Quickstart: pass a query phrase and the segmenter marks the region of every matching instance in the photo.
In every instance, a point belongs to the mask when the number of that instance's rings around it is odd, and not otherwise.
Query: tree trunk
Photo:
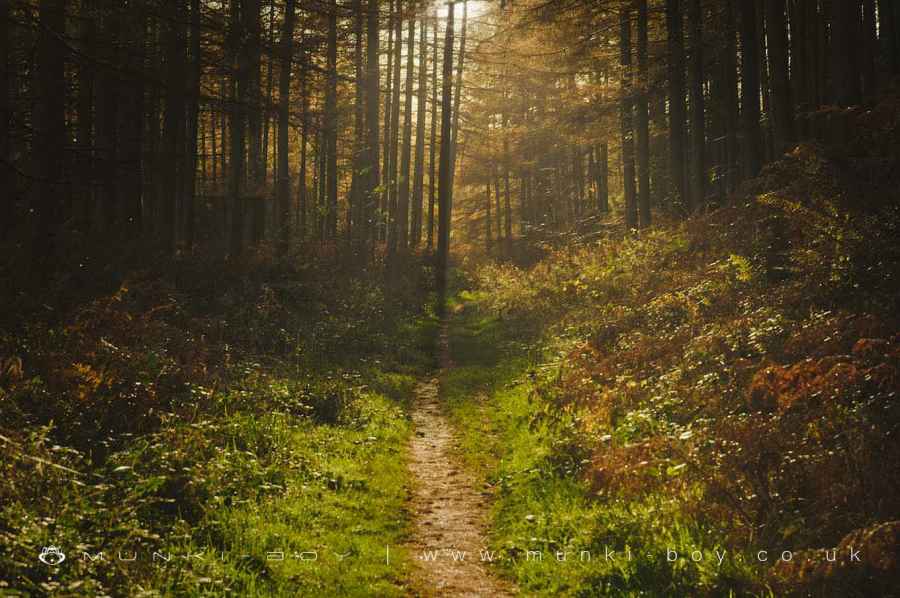
[[[862,88],[863,96],[868,103],[874,103],[878,90],[878,82],[876,74],[876,62],[878,58],[878,47],[876,27],[875,0],[863,0],[863,18],[860,33],[860,44],[864,58],[862,65]]]
[[[185,91],[185,37],[184,33],[185,7],[181,0],[170,3],[169,19],[167,34],[167,65],[166,98],[163,137],[163,174],[161,240],[164,251],[171,253],[175,252],[177,217],[177,209],[180,203],[179,186],[179,175],[183,175],[184,143]]]
[[[195,240],[195,210],[198,131],[200,89],[202,73],[200,0],[191,0],[190,4],[191,16],[191,32],[190,99],[187,109],[187,147],[186,151],[184,181],[185,189],[184,224],[185,244],[188,251],[192,250]]]
[[[328,15],[327,84],[325,102],[325,140],[326,163],[325,167],[326,177],[326,238],[333,239],[337,236],[337,185],[338,181],[337,164],[337,19],[338,8],[336,0],[331,0]]]
[[[785,18],[785,0],[766,0],[765,5],[766,14],[772,102],[772,113],[775,151],[776,158],[782,155],[795,140],[793,107],[788,68],[788,39]]]
[[[399,190],[397,222],[398,228],[398,242],[400,253],[404,252],[408,246],[411,160],[412,150],[412,111],[414,62],[415,48],[414,44],[415,32],[415,18],[411,16],[409,22],[407,40],[407,58],[406,59],[404,117],[400,177],[398,182],[400,186]]]
[[[231,50],[234,55],[232,82],[230,124],[229,192],[231,204],[231,213],[230,252],[232,258],[237,258],[243,250],[243,207],[243,185],[245,165],[245,107],[248,93],[249,61],[246,45],[239,43],[245,30],[239,2],[231,1],[231,26],[230,37],[237,46]]]
[[[247,105],[245,110],[247,121],[247,171],[251,192],[255,196],[260,196],[265,174],[263,167],[261,142],[263,118],[261,96],[261,43],[260,0],[240,0],[244,10],[243,21],[246,37],[243,41],[247,54],[246,75],[246,91],[243,97]]]
[[[270,52],[267,62],[266,75],[266,100],[264,108],[264,115],[261,159],[262,177],[265,182],[267,177],[269,149],[270,141],[270,127],[274,127],[272,115],[273,111],[274,59],[272,53],[275,46],[275,0],[269,1],[268,45]],[[273,172],[273,180],[277,180],[277,172]],[[277,170],[277,161],[273,166],[273,170]]]
[[[832,58],[831,62],[834,66],[832,82],[836,95],[836,103],[843,107],[860,104],[861,98],[860,72],[858,52],[860,9],[859,0],[837,0],[831,4]]]
[[[759,100],[760,92],[758,54],[759,41],[754,0],[740,0],[738,5],[740,18],[741,64],[741,115],[744,143],[743,151],[745,176],[749,178],[755,177],[759,173],[762,163],[762,139],[760,125],[760,111]]]
[[[431,126],[429,151],[430,157],[428,222],[427,227],[427,246],[430,251],[434,247],[435,207],[437,183],[436,147],[437,139],[437,114],[438,66],[438,27],[437,8],[434,7],[432,20],[434,29],[433,40],[432,69],[432,85]]]
[[[438,313],[443,315],[447,279],[451,218],[451,190],[453,183],[451,156],[451,112],[452,90],[452,67],[454,36],[454,22],[455,2],[450,0],[447,10],[447,16],[442,73],[441,144],[439,174],[439,208],[438,245],[436,271],[436,285],[438,293]]]
[[[402,14],[403,4],[402,0],[397,0],[396,13],[394,23],[394,34],[393,83],[391,103],[388,171],[385,176],[388,184],[386,189],[388,193],[387,199],[388,223],[387,238],[389,255],[395,253],[398,239],[398,216],[397,212],[398,192],[398,181],[397,176],[399,152],[400,93],[401,85],[400,79],[401,73],[402,47]]]
[[[414,177],[411,240],[414,247],[418,247],[421,242],[424,182],[425,117],[427,110],[426,102],[427,82],[427,18],[423,15],[420,19],[420,31],[417,102],[416,117],[417,115]]]
[[[116,131],[120,101],[119,94],[122,88],[119,78],[118,64],[120,56],[115,53],[120,37],[120,15],[106,14],[102,21],[102,33],[105,43],[99,45],[98,52],[102,62],[98,76],[98,88],[95,108],[97,120],[96,125],[96,168],[99,198],[97,219],[98,228],[105,232],[110,232],[115,221],[118,208],[117,186],[118,178],[118,149],[116,143]],[[177,188],[173,178],[171,193],[161,193],[163,203],[162,210],[164,218],[172,223],[169,232],[163,231],[163,235],[174,234],[174,210],[170,218],[167,218],[167,200],[176,201]],[[165,40],[167,51],[172,52],[172,45],[176,37],[173,27],[168,27]],[[178,159],[166,150],[162,155],[163,169],[170,162]],[[180,65],[176,65],[166,73],[166,88],[168,92],[172,69],[178,69]],[[170,131],[175,134],[173,151],[178,149],[179,131]],[[166,188],[167,181],[162,180],[160,187],[162,191]],[[173,2],[169,11],[177,10],[177,3]],[[166,142],[164,137],[163,144],[165,148]]]
[[[685,171],[685,117],[686,113],[685,100],[683,32],[683,22],[679,0],[666,0],[667,45],[668,49],[669,114],[670,181],[673,187],[673,205],[686,205],[688,198]]]
[[[689,211],[700,208],[705,201],[706,190],[705,111],[705,104],[703,88],[704,79],[703,64],[703,43],[702,26],[703,16],[700,0],[688,0],[688,16],[691,53],[689,68],[690,101],[691,111],[691,150],[690,173],[690,201],[686,202],[684,207]]]
[[[364,191],[361,179],[363,170],[365,139],[365,103],[364,98],[365,88],[363,54],[363,36],[365,16],[363,8],[362,0],[353,0],[354,28],[354,77],[355,81],[354,114],[354,133],[352,167],[352,175],[347,222],[347,235],[351,240],[356,239],[356,249],[361,250],[360,242],[363,238],[364,229],[362,212],[363,206],[362,198]]]
[[[279,83],[278,136],[278,170],[277,174],[278,224],[279,253],[283,256],[288,252],[290,237],[290,184],[289,161],[290,89],[295,11],[295,0],[286,0],[283,27],[281,38],[281,59]]]
[[[97,55],[96,44],[96,21],[93,2],[86,0],[82,6],[85,18],[82,23],[81,38],[81,50],[84,56],[78,63],[78,95],[77,104],[78,124],[77,135],[78,157],[76,161],[79,187],[79,215],[77,220],[79,229],[84,232],[90,230],[93,207],[94,129],[94,84],[95,70],[92,58]],[[0,102],[3,102],[1,119],[4,126],[0,132],[4,136],[0,143],[0,159],[5,161],[9,159],[8,125],[10,121],[7,103],[9,86],[8,79],[7,50],[2,52],[4,60],[2,65],[3,91]],[[0,0],[0,18],[3,40],[7,43],[9,0]],[[5,165],[0,167],[0,188],[11,189],[12,179],[7,183],[5,179],[7,171]]]
[[[648,91],[649,87],[648,70],[648,15],[647,0],[637,0],[638,26],[637,52],[639,89],[636,99],[637,127],[638,203],[639,226],[643,228],[649,226],[651,221],[650,206],[650,152]]]
[[[386,240],[387,234],[388,217],[392,167],[391,162],[391,139],[397,134],[392,128],[392,105],[393,87],[398,84],[393,78],[393,67],[395,22],[399,17],[399,7],[395,7],[395,3],[403,0],[390,0],[389,6],[387,55],[384,117],[383,162],[381,185],[382,189],[379,197],[378,236],[379,240]]]
[[[301,129],[300,164],[298,178],[298,216],[297,220],[298,230],[298,235],[301,240],[305,239],[308,231],[308,165],[309,119],[308,72],[305,60],[301,66]]]
[[[377,189],[380,181],[379,164],[379,107],[380,99],[379,44],[379,0],[368,0],[367,15],[367,81],[366,110],[368,178],[366,186],[365,201],[366,201],[365,218],[367,226],[372,227],[374,220],[374,209],[377,203]]]
[[[32,148],[35,180],[32,188],[34,193],[31,208],[35,219],[30,249],[32,262],[35,266],[35,274],[44,275],[50,271],[57,246],[56,238],[59,225],[60,201],[62,194],[61,180],[63,175],[64,149],[66,145],[64,46],[66,0],[41,0],[39,4],[39,27],[35,68],[35,76],[38,98],[33,115],[33,137]]]
[[[459,121],[462,90],[463,71],[466,48],[467,12],[468,5],[467,0],[463,0],[463,11],[460,36],[460,50],[457,59],[456,75],[453,110],[452,138],[450,158],[451,178],[452,183],[456,168],[457,161],[456,159],[458,146]],[[450,192],[450,203],[452,207],[454,189],[451,183]]]
[[[628,231],[637,228],[638,211],[636,201],[634,151],[633,114],[631,62],[631,37],[630,8],[623,6],[620,10],[620,63],[622,70],[620,108],[621,140],[621,153],[624,181],[623,186],[625,206],[625,226]]]
[[[900,40],[897,35],[898,34],[896,13],[898,8],[893,0],[878,0],[878,12],[879,38],[881,49],[885,56],[890,73],[895,74],[900,73]]]
[[[738,124],[739,118],[737,88],[737,63],[736,26],[733,6],[731,2],[725,2],[723,8],[723,29],[725,37],[724,51],[721,68],[723,69],[723,90],[722,99],[724,103],[725,153],[725,174],[726,192],[731,193],[736,189],[740,176],[740,168],[738,138]]]

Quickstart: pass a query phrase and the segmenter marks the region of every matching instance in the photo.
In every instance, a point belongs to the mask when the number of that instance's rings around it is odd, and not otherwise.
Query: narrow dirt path
[[[417,386],[412,416],[415,431],[410,444],[410,469],[415,481],[412,493],[411,507],[416,522],[410,550],[416,567],[413,587],[417,596],[510,596],[515,592],[489,572],[482,552],[487,546],[483,532],[486,523],[488,495],[476,489],[476,480],[463,469],[452,452],[458,441],[451,425],[443,410],[439,395],[438,376]],[[452,367],[449,352],[446,325],[441,328],[438,350],[441,370]]]

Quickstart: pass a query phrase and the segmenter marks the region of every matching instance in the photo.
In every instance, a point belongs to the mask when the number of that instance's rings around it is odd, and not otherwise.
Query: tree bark
[[[64,149],[66,145],[64,47],[66,2],[62,0],[40,0],[38,17],[40,27],[38,35],[35,73],[38,99],[33,116],[33,138],[32,147],[35,177],[31,207],[35,219],[30,249],[36,275],[42,276],[50,271],[57,248],[64,156]]]
[[[96,21],[93,2],[86,0],[82,6],[85,18],[82,24],[80,48],[84,55],[78,65],[78,94],[77,103],[78,125],[77,134],[78,158],[76,162],[78,166],[77,178],[80,187],[78,197],[79,203],[78,228],[84,232],[90,230],[93,207],[94,130],[95,70],[92,58],[97,55],[96,44]],[[7,50],[2,52],[4,61],[1,66],[3,79],[2,96],[0,100],[4,105],[0,108],[3,127],[0,133],[4,137],[0,142],[0,159],[5,161],[9,159],[8,125],[10,121],[7,103],[9,86],[8,78]],[[0,20],[3,24],[0,34],[7,45],[9,0],[0,0]],[[5,181],[7,170],[3,164],[0,168],[0,177],[4,178],[0,183],[0,188],[11,189],[12,180]]]
[[[831,4],[832,58],[831,62],[834,66],[832,82],[836,95],[836,103],[840,106],[845,107],[859,104],[861,100],[861,91],[859,61],[858,51],[860,10],[859,0],[837,0]]]
[[[398,210],[398,243],[400,252],[405,252],[408,245],[410,189],[411,179],[412,133],[412,111],[414,63],[415,49],[414,43],[415,33],[415,18],[410,15],[407,39],[407,54],[405,80],[405,87],[404,118],[401,163],[399,183]]]
[[[427,227],[427,246],[430,251],[434,247],[435,207],[437,183],[436,147],[437,139],[437,114],[438,66],[438,25],[437,10],[435,6],[432,19],[434,32],[433,37],[432,72],[432,85],[431,126],[429,151],[430,157],[428,222]]]
[[[705,201],[706,189],[706,162],[705,103],[703,88],[704,79],[703,64],[703,40],[702,29],[703,15],[700,0],[688,0],[688,15],[691,56],[689,67],[689,74],[691,117],[691,150],[690,173],[690,201],[685,202],[685,209],[691,211],[700,208]]]
[[[366,226],[372,227],[374,219],[374,209],[377,204],[377,189],[380,181],[379,164],[379,109],[380,99],[379,44],[379,0],[368,0],[367,15],[367,79],[366,112],[368,177],[365,196],[366,205],[365,214]]]
[[[248,89],[249,58],[245,44],[240,44],[245,29],[239,2],[231,1],[231,17],[230,40],[235,46],[231,50],[234,56],[232,82],[230,124],[229,193],[231,204],[230,254],[233,259],[239,257],[243,249],[243,230],[244,214],[243,195],[245,163],[245,150],[246,104]]]
[[[413,246],[417,247],[421,242],[424,182],[425,117],[427,110],[426,102],[427,88],[427,18],[423,15],[420,19],[420,31],[417,102],[417,112],[415,158],[413,196],[412,221],[411,241]]]
[[[161,236],[162,246],[167,253],[174,253],[176,240],[177,210],[180,203],[180,193],[179,176],[183,174],[185,111],[185,67],[185,37],[184,32],[185,8],[182,0],[177,0],[170,4],[169,22],[167,27],[167,66],[166,97],[163,136],[163,179]]]
[[[740,176],[740,167],[738,137],[739,113],[738,107],[736,25],[733,6],[731,2],[725,2],[723,8],[723,29],[725,37],[721,67],[723,71],[723,88],[725,139],[725,162],[726,192],[731,193],[736,189]]]
[[[638,204],[639,227],[643,228],[649,226],[651,221],[650,204],[651,191],[650,186],[650,147],[648,91],[649,86],[648,69],[648,15],[647,0],[637,0],[637,10],[638,16],[637,29],[638,33],[637,46],[638,75],[639,89],[636,99],[637,129]]]
[[[766,0],[765,5],[766,14],[772,102],[772,110],[775,152],[776,157],[781,156],[795,140],[794,118],[788,67],[788,39],[785,18],[785,0]]]
[[[670,181],[673,187],[673,204],[685,204],[688,200],[685,171],[685,117],[686,113],[685,100],[683,32],[683,22],[679,0],[666,0],[667,45],[668,49],[669,116]]]
[[[326,238],[333,239],[337,236],[337,184],[338,180],[337,165],[337,29],[337,13],[338,9],[336,0],[330,1],[328,17],[327,81],[325,103],[325,128],[324,126],[326,161],[325,167],[326,179]]]
[[[397,212],[398,192],[398,181],[397,177],[399,153],[400,92],[401,86],[400,78],[401,74],[402,46],[402,14],[403,4],[402,0],[397,0],[396,13],[394,23],[394,34],[393,83],[391,103],[388,171],[385,176],[388,182],[387,189],[388,194],[387,199],[388,223],[387,238],[389,255],[395,254],[398,238],[398,216]]]
[[[185,190],[184,223],[185,244],[188,250],[192,250],[195,240],[195,207],[198,140],[198,132],[200,89],[202,73],[200,0],[190,0],[191,19],[190,24],[191,55],[189,91],[190,97],[187,108],[187,144],[185,160],[184,185]]]
[[[452,138],[450,158],[451,178],[452,183],[456,168],[457,160],[458,138],[464,62],[466,49],[467,11],[468,6],[467,0],[463,0],[463,12],[461,24],[460,39],[460,48],[457,63],[453,110]],[[450,204],[452,205],[454,188],[451,183],[450,192]]]
[[[760,126],[760,113],[759,98],[760,92],[758,54],[759,39],[756,25],[755,0],[740,0],[738,5],[740,18],[741,64],[741,115],[744,144],[743,150],[744,164],[744,176],[752,178],[759,173],[762,163],[762,138]]]
[[[620,115],[621,137],[621,153],[624,181],[623,186],[625,205],[625,226],[627,230],[636,229],[638,222],[638,213],[636,201],[634,151],[633,111],[632,100],[631,47],[631,34],[630,9],[623,6],[620,10],[620,64],[622,68],[621,81]]]
[[[290,237],[290,199],[289,146],[290,90],[295,12],[295,0],[286,0],[283,27],[281,35],[281,59],[279,83],[278,132],[278,170],[277,174],[278,222],[279,253],[283,256],[288,252]]]
[[[451,158],[451,112],[452,90],[452,67],[454,36],[454,22],[455,2],[451,0],[448,5],[442,72],[441,141],[439,176],[439,206],[438,245],[436,271],[436,285],[438,293],[438,313],[443,315],[446,291],[451,219],[451,188],[453,184],[453,178]]]

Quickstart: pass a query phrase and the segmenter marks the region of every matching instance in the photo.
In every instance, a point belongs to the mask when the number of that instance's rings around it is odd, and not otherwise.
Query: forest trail
[[[414,482],[412,491],[411,508],[414,518],[414,529],[410,550],[415,566],[413,587],[419,596],[509,596],[513,594],[510,588],[491,574],[482,559],[487,546],[483,531],[486,524],[487,493],[478,490],[475,478],[464,470],[453,451],[459,442],[451,424],[444,412],[439,393],[439,377],[435,376],[418,384],[412,414],[414,433],[410,442],[410,469]],[[446,323],[442,323],[437,349],[441,371],[454,367],[450,358]]]

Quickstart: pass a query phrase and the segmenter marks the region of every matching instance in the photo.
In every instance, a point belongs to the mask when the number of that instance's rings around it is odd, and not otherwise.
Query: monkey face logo
[[[41,552],[38,558],[42,563],[55,566],[61,564],[66,558],[64,553],[58,547],[52,546],[47,547],[43,547]]]

